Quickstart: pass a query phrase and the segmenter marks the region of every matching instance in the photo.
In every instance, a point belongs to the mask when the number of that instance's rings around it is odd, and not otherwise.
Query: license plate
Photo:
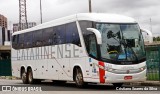
[[[132,76],[126,76],[125,75],[124,80],[128,80],[132,79]]]

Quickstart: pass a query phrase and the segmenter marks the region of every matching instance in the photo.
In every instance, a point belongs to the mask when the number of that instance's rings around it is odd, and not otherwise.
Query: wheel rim
[[[79,85],[82,85],[83,83],[83,77],[81,73],[81,71],[80,73],[78,69],[77,72],[76,79],[76,83]]]

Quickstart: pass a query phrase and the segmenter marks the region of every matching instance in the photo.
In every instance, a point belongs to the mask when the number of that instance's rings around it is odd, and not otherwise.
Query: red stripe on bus
[[[100,68],[99,69],[99,75],[100,83],[105,83],[105,77],[104,79],[105,74],[105,70]],[[99,65],[104,67],[104,65],[105,67],[104,62],[99,61]]]

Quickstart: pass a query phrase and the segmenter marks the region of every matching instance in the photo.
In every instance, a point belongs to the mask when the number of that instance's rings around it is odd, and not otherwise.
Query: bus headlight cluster
[[[146,66],[139,68],[140,71],[142,71],[146,69]]]

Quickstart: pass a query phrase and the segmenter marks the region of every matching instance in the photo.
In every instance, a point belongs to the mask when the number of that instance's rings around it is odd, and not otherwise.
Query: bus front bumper
[[[147,77],[146,76],[146,69],[143,71],[138,73],[130,74],[117,74],[109,72],[106,71],[105,73],[104,80],[105,78],[105,83],[119,83],[132,82],[145,81]]]

